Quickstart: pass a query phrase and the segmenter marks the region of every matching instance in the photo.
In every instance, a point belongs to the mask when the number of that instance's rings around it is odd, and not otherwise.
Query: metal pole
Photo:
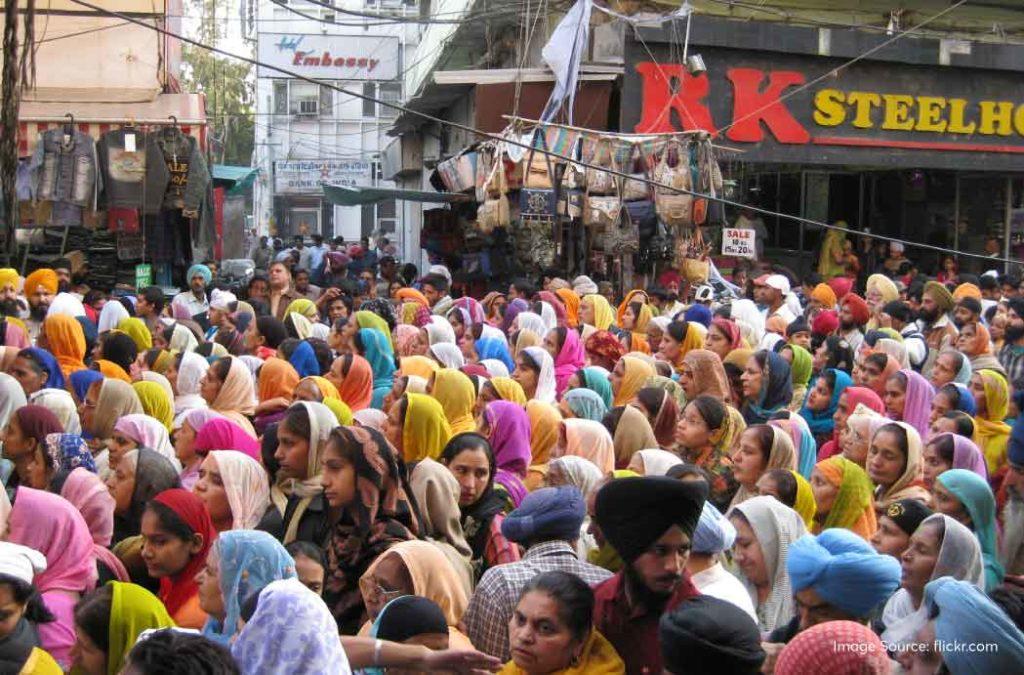
[[[1005,207],[1004,210],[1004,248],[1003,255],[1004,259],[1009,259],[1010,251],[1011,224],[1012,210],[1012,177],[1007,175],[1006,182]],[[1009,264],[1007,261],[1004,265],[1004,272],[1009,272]]]

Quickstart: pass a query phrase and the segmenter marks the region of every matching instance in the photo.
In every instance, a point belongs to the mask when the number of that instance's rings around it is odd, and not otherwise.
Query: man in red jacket
[[[595,517],[605,538],[626,563],[619,573],[595,587],[595,628],[613,644],[626,665],[628,674],[662,673],[663,665],[658,636],[658,623],[661,615],[672,610],[687,599],[699,595],[686,570],[692,537],[707,494],[707,486],[702,482],[684,482],[665,477],[617,478],[601,488],[596,498]]]

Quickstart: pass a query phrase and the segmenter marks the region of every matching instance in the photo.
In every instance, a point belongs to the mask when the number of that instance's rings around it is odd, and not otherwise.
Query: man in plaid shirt
[[[586,512],[583,496],[577,488],[569,486],[546,488],[531,492],[518,508],[511,512],[502,523],[502,532],[507,539],[527,549],[521,561],[492,567],[486,571],[478,584],[463,618],[468,637],[477,649],[505,661],[510,659],[509,624],[522,590],[531,579],[540,573],[557,570],[576,574],[591,587],[612,577],[609,571],[577,559],[575,546]]]

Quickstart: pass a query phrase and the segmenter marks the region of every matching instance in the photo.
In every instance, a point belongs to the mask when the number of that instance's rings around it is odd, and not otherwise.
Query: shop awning
[[[435,203],[445,203],[466,202],[472,200],[469,194],[427,191],[423,191],[365,186],[344,186],[323,184],[323,189],[325,197],[330,203],[341,206],[355,206],[377,203],[391,199]]]
[[[254,181],[259,172],[259,167],[252,167],[214,164],[212,174],[215,182],[225,183],[230,192],[238,192],[247,189]]]

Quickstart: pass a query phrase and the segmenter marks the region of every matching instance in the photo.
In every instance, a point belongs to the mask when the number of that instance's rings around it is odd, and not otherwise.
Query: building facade
[[[392,236],[401,221],[393,201],[358,207],[333,206],[323,199],[322,182],[355,186],[392,186],[381,178],[381,153],[396,112],[372,99],[399,103],[403,98],[403,74],[417,41],[418,25],[411,21],[419,11],[416,3],[399,0],[347,0],[321,4],[300,0],[257,0],[250,36],[256,43],[255,55],[263,65],[256,72],[255,164],[261,169],[255,188],[255,218],[259,233],[285,237],[318,234],[353,241],[369,236]],[[315,84],[274,68],[315,79],[324,84]],[[353,92],[347,95],[327,84]]]

